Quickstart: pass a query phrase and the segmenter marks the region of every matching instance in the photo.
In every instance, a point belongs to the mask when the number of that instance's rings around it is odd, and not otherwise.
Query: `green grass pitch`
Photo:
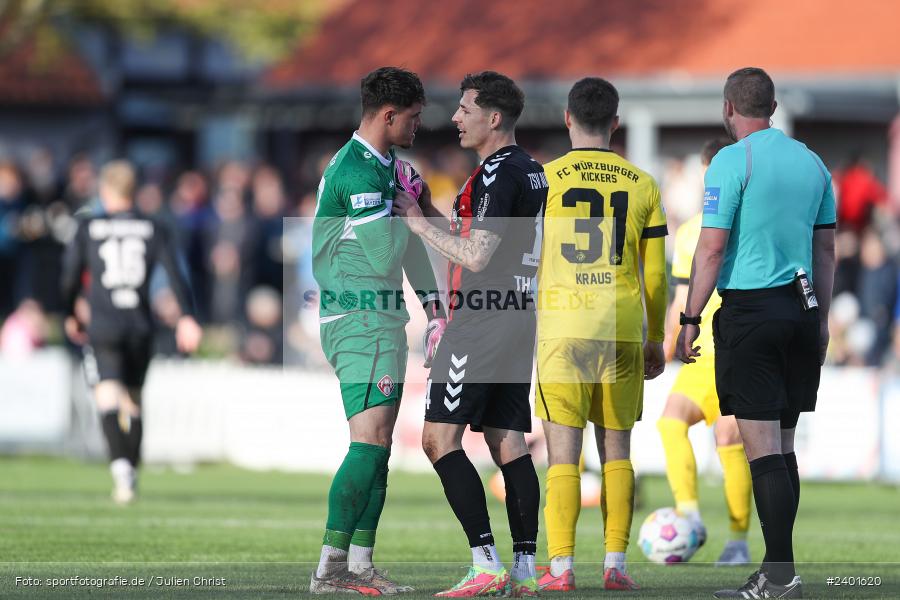
[[[116,507],[109,498],[110,482],[105,465],[50,458],[0,458],[0,598],[304,598],[310,573],[317,560],[325,517],[329,476],[321,475],[249,472],[229,466],[204,466],[188,473],[149,468],[142,473],[140,501],[129,507]],[[900,598],[900,490],[872,484],[803,484],[800,518],[795,531],[795,551],[807,598]],[[459,580],[470,557],[461,528],[451,513],[435,474],[392,473],[376,551],[376,562],[399,580],[420,590],[410,598],[425,598]],[[636,598],[710,598],[714,589],[743,582],[751,568],[725,569],[712,566],[727,536],[727,521],[721,490],[714,481],[701,481],[701,506],[709,532],[709,543],[686,565],[667,567],[648,563],[632,543],[629,552],[629,570],[644,589],[630,593],[603,591],[601,578],[602,530],[599,508],[582,510],[577,539],[577,592],[565,598],[632,596]],[[664,479],[646,476],[641,483],[642,507],[636,512],[631,541],[635,541],[640,523],[650,510],[672,504]],[[491,497],[489,501],[497,544],[507,562],[511,554],[504,507]],[[881,586],[826,586],[826,577],[881,577]],[[130,585],[95,587],[51,582],[71,578],[120,578]],[[762,544],[757,521],[753,520],[750,541],[754,561],[761,558]],[[539,540],[538,563],[547,561],[544,535]]]

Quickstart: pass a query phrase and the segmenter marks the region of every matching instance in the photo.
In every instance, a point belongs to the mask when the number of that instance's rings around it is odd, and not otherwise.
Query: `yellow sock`
[[[724,487],[726,500],[730,519],[730,528],[732,539],[746,539],[749,523],[751,507],[752,481],[748,462],[742,444],[736,444],[717,448],[723,470]]]
[[[629,459],[610,461],[603,465],[602,476],[602,492],[601,509],[604,515],[604,524],[605,546],[607,552],[625,552],[628,544],[633,514],[634,492],[634,473],[632,464]]]
[[[660,432],[665,453],[667,477],[679,512],[685,513],[698,511],[697,472],[696,462],[692,447],[688,437],[688,424],[680,420],[663,416],[657,423],[657,427]]]
[[[576,525],[580,513],[581,503],[581,489],[579,467],[574,464],[558,464],[549,467],[547,474],[545,514],[545,524],[547,531],[548,553],[550,559],[560,556],[574,556]]]

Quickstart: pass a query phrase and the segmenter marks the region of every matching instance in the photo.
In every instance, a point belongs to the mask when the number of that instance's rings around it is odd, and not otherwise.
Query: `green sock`
[[[366,547],[373,547],[375,543],[375,534],[382,511],[385,503],[388,473],[388,460],[391,452],[388,451],[381,469],[377,472],[371,489],[368,503],[356,526],[356,530],[352,537],[351,544]]]
[[[329,494],[329,505],[324,544],[344,550],[348,550],[351,542],[352,535],[369,504],[373,485],[378,475],[386,466],[389,450],[381,446],[356,442],[352,442],[343,462],[333,479]]]

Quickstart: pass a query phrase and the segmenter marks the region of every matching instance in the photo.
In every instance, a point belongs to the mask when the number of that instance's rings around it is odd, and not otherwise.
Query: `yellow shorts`
[[[541,419],[566,426],[584,428],[588,420],[604,428],[616,430],[630,430],[641,417],[643,402],[644,370],[642,344],[637,342],[617,342],[568,338],[539,341],[537,352],[537,384],[535,407],[535,414]]]
[[[719,400],[717,395],[715,379],[714,361],[711,357],[689,364],[685,364],[680,368],[670,394],[678,394],[690,399],[701,411],[707,425],[712,425],[720,416]]]

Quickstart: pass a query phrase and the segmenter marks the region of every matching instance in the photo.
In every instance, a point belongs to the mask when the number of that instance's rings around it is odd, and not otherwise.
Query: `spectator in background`
[[[231,188],[221,188],[217,194],[213,203],[215,219],[210,221],[204,234],[205,240],[204,245],[208,249],[209,271],[208,288],[210,292],[209,317],[212,323],[225,323],[239,319],[253,271],[253,227],[248,217],[243,198],[238,190]]]
[[[23,294],[38,301],[44,310],[57,313],[63,309],[58,283],[61,275],[63,247],[75,231],[72,214],[81,207],[87,205],[95,193],[96,181],[93,165],[86,156],[76,155],[70,162],[67,185],[61,198],[50,189],[42,189],[40,193],[27,193],[30,187],[19,174],[18,186],[23,190],[25,201],[20,230],[25,249],[18,267],[22,276]]]
[[[28,182],[28,193],[32,200],[43,205],[48,205],[52,202],[62,197],[62,186],[58,178],[54,157],[51,151],[45,147],[38,147],[31,152],[25,165],[25,170]]]
[[[180,246],[186,256],[190,278],[194,286],[194,293],[198,315],[201,321],[208,320],[209,294],[207,278],[208,267],[204,242],[204,233],[214,216],[208,204],[209,187],[205,178],[199,171],[186,171],[178,178],[175,189],[170,198],[170,207],[174,214],[178,227]]]
[[[14,310],[17,298],[21,295],[21,285],[20,280],[24,272],[16,268],[21,247],[19,236],[21,215],[24,208],[24,192],[20,175],[15,165],[10,162],[0,162],[0,321]]]
[[[282,302],[280,293],[272,288],[260,286],[253,289],[248,295],[246,303],[246,327],[242,337],[240,352],[240,356],[243,361],[253,364],[281,364],[283,359]]]
[[[239,161],[231,160],[224,163],[219,170],[216,180],[217,188],[217,193],[226,190],[230,190],[239,194],[242,199],[246,200],[250,178],[250,170],[247,165]]]
[[[840,231],[836,234],[836,267],[834,289],[834,295],[837,296],[845,292],[855,293],[860,271],[859,234],[849,228],[848,230]]]
[[[46,318],[39,304],[34,300],[26,299],[19,306],[6,320],[0,330],[0,355],[7,357],[24,357],[45,343],[47,336],[47,323]]]
[[[83,154],[77,154],[69,161],[66,181],[64,185],[61,197],[72,213],[85,206],[95,199],[97,188],[97,174],[94,166],[89,157]],[[54,197],[52,201],[58,199]]]
[[[861,317],[871,320],[874,325],[875,338],[864,358],[866,366],[878,366],[882,364],[885,354],[891,343],[891,328],[897,297],[897,268],[888,256],[883,242],[878,232],[872,228],[868,228],[863,231],[860,249],[860,268],[856,294],[859,300]]]
[[[255,226],[253,256],[252,260],[255,267],[254,285],[268,286],[278,291],[279,295],[283,292],[283,274],[282,239],[284,230],[283,223],[286,202],[282,179],[272,166],[262,165],[254,174],[252,181],[252,208]]]
[[[836,176],[836,183],[838,203],[838,214],[839,224],[842,229],[848,228],[858,232],[871,223],[874,209],[884,203],[887,197],[886,190],[867,164],[865,164],[861,153],[857,152],[850,156],[847,166]]]
[[[703,171],[696,155],[682,158],[673,158],[666,161],[663,177],[662,197],[670,224],[673,228],[695,216],[702,208]]]
[[[449,217],[454,202],[462,184],[467,181],[474,166],[473,158],[466,153],[462,152],[455,145],[441,148],[435,155],[435,171],[428,174],[427,178],[432,195],[432,204],[443,214]]]
[[[893,316],[892,347],[892,351],[888,356],[885,362],[886,369],[896,375],[900,372],[900,276],[898,276],[897,289],[897,301],[894,307]]]
[[[138,211],[147,216],[151,216],[158,217],[164,214],[166,211],[165,201],[161,187],[155,183],[146,183],[140,186],[136,194],[135,201]]]
[[[829,316],[829,330],[831,336],[827,352],[827,363],[838,366],[863,366],[862,357],[871,345],[874,338],[874,334],[871,323],[867,320],[859,320],[859,303],[852,291],[846,291],[833,298],[832,306]]]

